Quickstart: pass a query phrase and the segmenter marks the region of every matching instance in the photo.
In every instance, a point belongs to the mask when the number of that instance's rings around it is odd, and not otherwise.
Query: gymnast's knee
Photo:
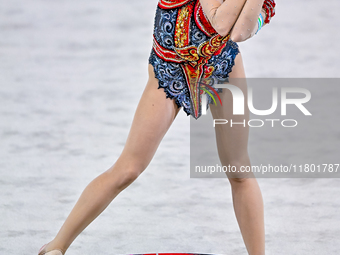
[[[107,172],[108,173],[108,177],[111,181],[113,189],[123,190],[127,187],[138,178],[140,174],[144,171],[145,167],[143,165],[139,164],[136,162],[128,162],[123,164],[117,161]]]
[[[247,180],[248,182],[251,178],[255,178],[250,176],[248,177],[243,176],[241,177],[228,177],[229,181],[232,186],[234,186],[247,183]]]
[[[231,167],[227,168],[231,171],[226,171],[226,174],[231,185],[237,185],[246,183],[249,179],[255,178],[254,174],[250,171],[249,172],[250,166],[249,161],[241,161],[243,160],[238,161],[232,160],[228,165]]]

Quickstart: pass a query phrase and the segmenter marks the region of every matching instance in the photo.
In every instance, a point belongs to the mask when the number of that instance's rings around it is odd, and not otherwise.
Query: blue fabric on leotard
[[[181,44],[185,44],[185,41],[181,42],[177,40],[177,46],[175,42],[176,38],[176,22],[184,20],[189,28],[186,44],[183,48],[193,46],[196,48],[207,42],[214,36],[219,36],[213,28],[207,25],[207,19],[201,19],[202,12],[199,8],[199,0],[160,0],[157,6],[154,22],[154,33],[153,31],[154,40],[158,45],[158,49],[155,45],[155,42],[150,54],[149,63],[153,66],[155,75],[159,82],[159,88],[163,88],[167,97],[174,99],[178,107],[182,107],[186,114],[191,115],[196,119],[201,116],[201,103],[199,106],[198,112],[194,113],[193,108],[193,94],[191,94],[188,81],[188,76],[185,71],[184,66],[187,61],[179,63],[181,55],[175,56],[173,60],[164,58],[163,53],[169,51],[172,55]],[[228,78],[234,64],[235,57],[239,53],[238,46],[235,42],[231,41],[228,36],[228,39],[220,49],[218,54],[206,57],[206,62],[202,68],[209,68],[213,70],[207,80],[210,86],[214,87],[214,84],[228,82]],[[180,16],[180,11],[192,10],[190,17]],[[209,95],[208,97],[206,108],[208,110],[208,104],[214,102]],[[177,38],[184,34],[185,31],[177,34]],[[176,2],[179,6],[171,8]],[[217,92],[221,92],[221,89],[216,89]],[[162,48],[162,53],[159,53]]]

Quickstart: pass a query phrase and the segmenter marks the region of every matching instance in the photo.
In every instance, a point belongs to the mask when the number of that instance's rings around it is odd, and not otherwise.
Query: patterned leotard
[[[155,75],[159,82],[159,88],[163,88],[167,97],[174,99],[178,107],[182,107],[186,114],[191,115],[197,120],[201,115],[201,94],[206,90],[210,91],[214,90],[214,84],[228,82],[228,76],[234,64],[234,60],[239,51],[237,44],[229,39],[230,35],[222,36],[217,33],[204,14],[199,0],[159,0],[157,7],[154,21],[153,44],[149,59],[149,63],[153,66]],[[206,107],[213,101],[209,96]],[[221,92],[220,88],[214,91]]]

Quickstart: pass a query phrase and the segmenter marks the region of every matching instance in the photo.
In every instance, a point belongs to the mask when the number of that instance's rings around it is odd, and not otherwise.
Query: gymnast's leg
[[[130,131],[124,148],[121,154],[115,163],[107,170],[91,181],[85,189],[56,236],[42,251],[50,251],[56,249],[60,249],[65,253],[68,248],[77,236],[105,209],[118,194],[132,183],[144,170],[148,165],[153,157],[162,139],[174,120],[180,108],[176,105],[174,100],[167,98],[163,89],[158,89],[158,81],[155,77],[152,65],[149,64],[149,79],[136,110]]]
[[[231,92],[227,89],[223,89],[223,92],[220,94],[223,106],[219,104],[215,106],[211,104],[210,108],[214,119],[225,119],[229,121],[231,119],[235,122],[242,122],[245,120],[245,126],[236,124],[231,128],[230,123],[217,125],[215,127],[215,131],[219,157],[223,166],[236,166],[237,170],[242,166],[250,166],[250,161],[247,150],[249,129],[247,125],[249,118],[249,113],[247,105],[247,87],[243,65],[241,54],[236,55],[235,64],[231,73],[229,83],[238,87],[242,90],[245,97],[245,115],[233,115],[233,110],[232,103],[233,101]],[[253,174],[227,173],[228,178],[231,184],[233,203],[235,213],[247,250],[250,255],[261,255],[265,254],[265,240],[264,217],[263,201],[260,189],[256,179]]]

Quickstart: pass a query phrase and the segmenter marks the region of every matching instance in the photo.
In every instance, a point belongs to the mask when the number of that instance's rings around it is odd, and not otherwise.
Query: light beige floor
[[[87,183],[112,164],[122,150],[137,102],[147,79],[147,60],[152,44],[151,36],[156,0],[108,1],[67,1],[16,0],[0,2],[0,207],[0,254],[36,254],[41,245],[54,236]],[[152,163],[136,182],[120,194],[107,210],[82,233],[69,249],[68,254],[118,254],[164,252],[189,252],[227,254],[246,254],[232,208],[230,187],[226,179],[189,179],[189,118],[182,112],[164,139]],[[339,77],[338,15],[339,1],[331,0],[326,4],[320,1],[286,0],[277,2],[277,16],[251,41],[240,44],[247,73],[249,77]],[[339,238],[339,179],[260,179],[266,210],[267,254],[337,254],[340,247]]]

